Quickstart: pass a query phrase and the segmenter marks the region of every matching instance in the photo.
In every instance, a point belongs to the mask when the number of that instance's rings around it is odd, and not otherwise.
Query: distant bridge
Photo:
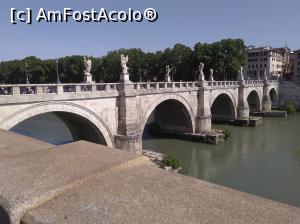
[[[192,133],[198,133],[211,132],[211,120],[222,120],[247,119],[251,111],[270,111],[272,105],[278,104],[279,82],[275,80],[242,80],[240,81],[209,81],[187,82],[159,82],[133,83],[129,81],[123,81],[119,83],[71,84],[35,84],[13,85],[0,85],[0,128],[9,130],[21,122],[34,116],[45,113],[54,113],[67,125],[75,140],[83,139],[126,150],[140,152],[142,148],[142,134],[147,121],[152,113],[155,115],[155,121],[159,124],[160,128]]]

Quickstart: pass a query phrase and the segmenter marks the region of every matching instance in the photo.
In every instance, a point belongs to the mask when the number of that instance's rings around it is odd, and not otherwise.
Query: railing
[[[239,82],[237,81],[209,81],[207,82],[209,87],[227,87],[238,86],[239,84]]]
[[[30,95],[47,94],[70,93],[84,93],[86,92],[117,91],[118,87],[118,83],[108,83],[88,84],[82,83],[84,84],[29,84],[7,85],[0,85],[0,95]]]
[[[155,90],[172,89],[180,89],[195,88],[199,86],[198,83],[199,82],[140,82],[138,83],[134,83],[133,85],[135,90]]]
[[[69,83],[71,84],[29,84],[7,85],[0,85],[0,95],[28,95],[51,94],[57,94],[61,93],[70,94],[86,93],[99,92],[114,92],[118,91],[118,87],[121,83],[99,83],[91,84],[81,83],[75,84]],[[226,88],[235,87],[239,85],[239,81],[204,81],[203,83],[199,82],[146,82],[130,83],[125,85],[132,85],[132,91],[161,91],[170,90],[174,91],[179,90],[184,90],[195,89],[201,86],[207,86],[211,88]],[[260,85],[266,82],[262,80],[245,80],[245,85]],[[268,80],[268,83],[273,84],[277,84],[279,80]]]
[[[268,83],[271,84],[278,84],[280,82],[277,80],[268,80]]]
[[[265,84],[266,81],[264,80],[245,80],[245,84],[248,85],[261,85]],[[279,81],[277,80],[267,80],[267,83],[270,84],[278,84]]]
[[[245,80],[245,84],[248,85],[257,85],[264,84],[264,80]]]

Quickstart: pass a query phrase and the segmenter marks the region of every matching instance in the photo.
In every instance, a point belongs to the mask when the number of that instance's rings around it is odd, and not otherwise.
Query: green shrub
[[[180,161],[173,157],[169,155],[165,154],[164,153],[162,163],[166,166],[172,167],[172,169],[178,169],[180,166]]]
[[[225,140],[226,140],[230,137],[231,133],[231,130],[227,128],[223,130],[223,132]]]
[[[285,110],[286,110],[288,114],[291,114],[296,112],[296,109],[293,103],[291,101],[287,103],[286,106]]]

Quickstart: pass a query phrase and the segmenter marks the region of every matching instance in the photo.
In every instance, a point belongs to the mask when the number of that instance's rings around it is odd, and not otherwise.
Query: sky
[[[96,57],[104,55],[109,51],[121,48],[140,48],[147,52],[152,52],[170,47],[177,43],[181,43],[193,47],[196,42],[214,42],[226,38],[242,38],[247,45],[281,47],[287,43],[292,50],[300,49],[300,0],[183,0],[108,0],[104,1],[98,0],[28,0],[24,1],[16,0],[0,0],[0,61],[19,59],[29,56],[35,56],[43,59],[56,58],[71,55],[87,55]],[[147,21],[139,23],[109,23],[105,22],[99,23],[78,23],[74,22],[62,23],[56,23],[34,22],[30,25],[21,22],[15,25],[10,22],[11,8],[22,10],[26,8],[32,9],[34,18],[41,7],[47,10],[63,10],[63,8],[70,8],[81,11],[94,9],[98,10],[102,8],[109,10],[125,10],[129,8],[142,11],[148,8],[154,8],[159,15],[157,21],[151,23]]]

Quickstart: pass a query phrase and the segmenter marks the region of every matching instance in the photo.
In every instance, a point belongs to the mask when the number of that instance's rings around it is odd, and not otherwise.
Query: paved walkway
[[[0,144],[7,147],[0,147],[0,206],[0,223],[27,224],[68,224],[123,223],[218,223],[222,224],[245,223],[300,223],[300,208],[289,206],[189,177],[178,174],[174,174],[154,167],[146,158],[138,155],[120,151],[95,144],[82,141],[60,146],[54,146],[4,131],[0,131]],[[32,141],[32,148],[27,145],[28,141]],[[9,144],[3,142],[9,138]],[[24,143],[24,151],[20,150]]]

